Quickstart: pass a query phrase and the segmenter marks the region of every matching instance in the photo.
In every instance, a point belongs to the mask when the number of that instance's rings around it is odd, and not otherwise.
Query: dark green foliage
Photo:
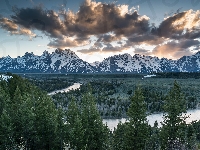
[[[0,128],[0,149],[19,149],[19,148],[35,150],[42,149],[59,149],[60,143],[58,136],[58,120],[57,122],[58,116],[58,111],[55,106],[51,98],[37,88],[33,86],[27,81],[16,75],[12,75],[12,78],[7,81],[9,82],[1,81],[0,88],[1,92],[0,94],[1,106],[0,123],[1,121]]]
[[[96,149],[106,149],[108,146],[109,131],[107,127],[103,124],[102,120],[97,110],[94,97],[92,96],[90,92],[84,95],[83,96],[80,105],[77,105],[73,98],[69,105],[67,113],[67,126],[69,129],[69,139],[70,147],[74,148],[75,149],[87,149],[91,150]]]
[[[196,138],[199,143],[200,141],[200,121],[193,121],[191,124],[193,128],[196,135]],[[188,133],[189,133],[189,132],[188,131]],[[190,133],[190,135],[191,135],[191,134]]]
[[[113,136],[113,149],[117,150],[121,150],[126,148],[126,144],[124,140],[125,140],[124,137],[126,136],[126,132],[124,131],[128,131],[128,125],[127,121],[126,123],[123,123],[119,122],[116,129],[114,129]]]
[[[84,147],[85,146],[83,142],[84,138],[84,129],[83,127],[81,118],[78,106],[75,101],[73,97],[71,101],[69,104],[67,113],[66,118],[67,116],[67,125],[66,127],[68,132],[67,133],[67,137],[68,137],[66,142],[69,143],[70,143],[70,147],[76,149],[80,149]]]
[[[58,78],[51,78],[39,79],[35,78],[37,79],[29,79],[30,82],[34,84],[34,85],[39,87],[40,89],[48,92],[52,92],[53,91],[62,89],[72,85],[74,81],[72,80],[66,80],[68,81]]]
[[[191,96],[192,90],[188,92],[186,97],[183,95],[179,85],[175,82],[167,95],[161,90],[153,86],[128,89],[122,88],[124,93],[130,96],[129,100],[109,96],[114,94],[119,90],[116,86],[122,86],[122,84],[116,80],[112,80],[112,82],[91,82],[91,85],[87,84],[82,85],[80,90],[75,90],[68,93],[53,95],[54,101],[51,97],[47,96],[46,92],[42,91],[28,82],[27,80],[15,75],[11,75],[14,77],[5,81],[0,81],[0,149],[13,149],[42,150],[61,150],[68,145],[72,148],[77,150],[82,149],[87,149],[91,150],[95,149],[110,150],[132,149],[141,150],[178,149],[194,150],[197,146],[197,141],[200,142],[200,121],[195,121],[186,126],[185,117],[180,116],[185,112],[187,108],[194,108],[197,102],[197,95]],[[98,105],[102,116],[115,116],[122,117],[127,110],[128,121],[124,123],[119,123],[116,129],[111,133],[106,125],[104,125],[97,109]],[[147,113],[149,110],[156,111],[164,111],[164,121],[160,129],[156,121],[153,128],[149,126],[147,120]],[[102,109],[101,104],[107,107]]]
[[[158,127],[158,123],[156,120],[153,127],[151,127],[151,132],[150,137],[147,141],[146,144],[146,148],[144,149],[149,150],[160,150],[160,141],[159,137],[160,129]]]
[[[192,78],[199,79],[200,77],[200,73],[198,72],[161,72],[157,73],[154,73],[158,76],[154,78],[170,78],[183,79]]]
[[[134,93],[133,97],[131,97],[131,104],[128,110],[129,121],[128,126],[125,137],[126,149],[144,149],[150,134],[149,131],[149,126],[147,122],[146,105],[144,101],[144,97],[141,89],[139,88],[137,88]]]
[[[196,134],[195,130],[193,126],[189,124],[187,128],[187,146],[188,150],[195,150],[197,146],[196,139]]]
[[[173,84],[174,79],[170,78],[165,79],[158,75],[158,76],[151,78],[146,78],[142,79],[143,75],[125,74],[77,74],[67,74],[69,75],[61,74],[45,74],[41,75],[35,74],[36,75],[27,74],[23,77],[27,78],[36,85],[45,90],[50,91],[62,88],[69,86],[75,82],[83,83],[80,88],[80,90],[74,90],[67,93],[59,93],[53,96],[52,96],[57,107],[59,105],[66,108],[70,99],[69,97],[74,96],[77,100],[81,100],[81,95],[88,92],[87,89],[87,83],[90,83],[92,88],[92,95],[97,99],[98,107],[100,113],[103,118],[116,118],[127,117],[126,113],[130,104],[130,100],[129,98],[134,92],[137,83],[141,83],[141,88],[143,92],[144,98],[147,105],[147,111],[153,113],[163,112],[163,109],[165,98],[170,88]],[[181,82],[182,91],[185,93],[185,98],[187,105],[187,109],[195,109],[199,101],[200,96],[199,92],[198,80],[190,79],[185,80],[185,79],[180,78],[177,80]],[[185,73],[192,76],[196,73]]]
[[[161,143],[162,149],[166,149],[165,148],[169,149],[171,148],[172,149],[176,147],[181,148],[185,147],[186,145],[185,146],[186,138],[185,140],[186,134],[186,124],[185,119],[187,118],[181,115],[184,113],[186,113],[186,102],[182,93],[181,92],[180,86],[178,85],[176,81],[175,80],[174,85],[167,96],[166,99],[164,107],[165,114],[164,115],[164,120],[162,124],[163,126],[161,130]]]
[[[118,146],[123,149],[127,149],[133,150],[131,149],[136,149],[140,150],[141,149],[145,149],[146,147],[147,142],[150,136],[150,128],[147,121],[146,106],[145,102],[144,101],[144,97],[141,89],[139,88],[137,88],[134,93],[134,94],[131,98],[131,104],[128,110],[128,114],[129,118],[128,120],[129,122],[124,123],[126,124],[119,124],[117,129],[114,132],[114,141],[116,141],[115,145],[114,145],[117,149],[118,147]],[[121,138],[119,137],[122,136]]]

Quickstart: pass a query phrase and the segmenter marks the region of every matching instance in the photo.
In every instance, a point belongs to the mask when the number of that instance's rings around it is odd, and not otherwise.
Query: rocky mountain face
[[[130,73],[128,72],[135,73],[143,73],[162,72],[196,72],[200,71],[200,52],[199,52],[194,55],[190,56],[184,56],[177,60],[173,60],[165,58],[162,58],[147,56],[136,54],[133,57],[129,54],[117,55],[109,57],[103,60],[98,66],[98,72],[123,73]]]
[[[159,59],[158,57],[147,56],[136,54],[132,57],[130,54],[116,55],[109,57],[105,59],[101,62],[95,62],[90,64],[86,62],[81,59],[72,51],[68,49],[64,50],[57,49],[52,53],[47,52],[49,51],[44,51],[41,56],[34,55],[33,53],[25,53],[22,57],[12,58],[9,56],[0,58],[0,72],[25,73],[141,73],[164,72],[196,72],[200,71],[200,51],[194,55],[190,56],[184,56],[177,60],[173,60],[164,58]]]
[[[73,51],[56,49],[55,52],[51,53],[51,55],[48,51],[44,51],[42,55],[40,56],[35,55],[32,53],[25,53],[25,55],[24,56],[15,58],[11,58],[10,56],[4,57],[0,59],[0,71],[3,72],[24,73],[91,73],[95,72],[94,67],[93,67],[88,63],[79,58]]]

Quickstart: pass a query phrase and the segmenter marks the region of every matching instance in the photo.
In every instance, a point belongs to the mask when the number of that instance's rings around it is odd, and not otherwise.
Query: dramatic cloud
[[[149,50],[144,49],[140,48],[135,48],[134,53],[136,54],[147,55],[145,56],[151,55],[151,51]]]
[[[174,15],[165,19],[160,25],[157,29],[152,29],[152,33],[158,35],[162,37],[168,38],[179,39],[184,38],[188,39],[192,39],[199,38],[200,36],[200,11],[198,10],[199,11],[188,10]]]
[[[192,53],[188,48],[195,45],[199,45],[200,43],[198,40],[193,40],[187,39],[189,40],[182,40],[178,42],[174,41],[169,42],[160,46],[155,47],[152,52],[152,54],[153,54],[159,57],[164,57],[172,59],[176,59],[181,57],[185,55],[192,55]]]
[[[139,15],[135,8],[128,9],[129,5],[117,5],[113,3],[108,4],[89,0],[85,0],[80,6],[79,10],[77,12],[67,11],[63,9],[57,12],[53,10],[47,10],[40,6],[31,8],[21,8],[13,7],[13,13],[15,13],[8,18],[0,17],[0,27],[5,30],[9,31],[10,34],[27,35],[30,37],[39,37],[32,32],[38,30],[44,33],[48,37],[50,38],[49,47],[57,48],[58,47],[62,48],[77,47],[86,45],[90,45],[92,40],[97,39],[93,46],[88,49],[77,50],[79,52],[84,53],[103,52],[101,53],[112,52],[121,52],[132,47],[137,47],[137,45],[156,46],[153,50],[152,53],[156,55],[163,56],[167,55],[172,58],[177,58],[182,55],[191,53],[188,48],[192,46],[195,47],[199,42],[193,39],[200,38],[200,10],[196,11],[190,10],[178,13],[164,19],[158,27],[150,26],[149,19],[151,19],[144,15],[143,16]],[[135,49],[135,53],[140,53],[147,54],[150,52],[140,49]],[[117,46],[111,42],[117,43],[121,46]],[[171,42],[166,43],[166,41],[174,40]]]
[[[142,44],[153,45],[157,45],[163,43],[165,40],[165,38],[160,37],[150,34],[145,34],[141,35],[135,35],[128,37],[129,44],[130,46],[132,42],[132,45],[137,45],[135,44],[139,45]]]
[[[76,13],[68,12],[63,13],[64,21],[67,30],[70,35],[77,35],[81,36],[88,35],[97,35],[107,33],[112,31],[113,32],[117,35],[122,35],[126,36],[133,33],[141,34],[147,32],[148,28],[148,22],[149,18],[145,16],[139,16],[139,15],[136,11],[132,12],[129,12],[128,7],[128,5],[120,5],[116,6],[115,4],[107,4],[99,2],[95,2],[88,0],[87,0],[80,6],[80,10]]]
[[[94,45],[94,46],[98,48],[102,48],[103,46],[103,44],[99,42],[95,42]]]
[[[30,36],[28,37],[32,37],[30,38],[37,36],[33,33],[32,32],[32,31],[26,28],[22,27],[22,28],[15,23],[11,20],[7,18],[0,18],[0,27],[8,31],[9,31],[10,34],[25,35]]]
[[[105,45],[107,46],[102,49],[102,52],[120,52],[126,49],[122,46],[113,46],[113,45],[108,43],[108,44]]]
[[[64,48],[68,47],[66,48],[73,47],[84,46],[88,44],[89,40],[82,40],[80,41],[79,39],[67,38],[63,38],[65,39],[60,40],[62,39],[55,39],[51,41],[48,45],[49,47],[58,48],[58,47],[60,48]]]
[[[97,42],[110,43],[114,41],[122,40],[121,39],[121,37],[119,36],[108,34],[105,34],[97,36],[98,38]]]
[[[101,49],[95,47],[91,47],[88,49],[77,50],[77,52],[79,52],[85,54],[91,54],[97,52],[101,52]]]
[[[15,8],[14,11],[15,14],[10,17],[13,19],[13,22],[24,27],[28,29],[36,29],[44,32],[49,36],[53,38],[63,38],[62,35],[63,28],[62,23],[57,13],[52,10],[44,10],[40,7],[37,7],[33,8],[24,8],[18,9],[20,8]]]
[[[0,24],[1,28],[2,28],[11,32],[16,31],[18,31],[18,25],[16,25],[13,21],[6,18],[0,18]]]
[[[85,0],[85,2],[81,4],[79,11],[76,14],[71,11],[65,11],[63,10],[58,13],[52,10],[45,10],[40,6],[32,8],[19,8],[15,7],[13,10],[14,13],[11,17],[12,20],[7,21],[5,26],[1,26],[6,30],[11,31],[16,30],[17,26],[20,26],[26,29],[33,30],[39,30],[45,33],[45,35],[49,36],[52,40],[49,44],[49,46],[54,46],[61,43],[62,47],[66,37],[72,37],[76,40],[77,37],[80,41],[93,35],[97,36],[99,42],[108,43],[121,39],[121,37],[126,37],[130,35],[135,34],[139,35],[145,33],[149,30],[149,18],[146,16],[140,16],[137,11],[129,10],[127,5],[116,5],[113,3],[108,4],[99,2],[95,2],[90,0]],[[70,45],[76,46],[76,43]],[[108,33],[112,32],[112,35],[108,34]]]
[[[92,46],[88,49],[86,49],[78,50],[78,52],[86,54],[89,54],[97,52],[109,53],[110,52],[121,52],[129,48],[129,47],[124,45],[118,46],[113,46],[113,45],[109,43],[105,44],[104,48],[103,45],[101,43],[95,42],[93,46]]]

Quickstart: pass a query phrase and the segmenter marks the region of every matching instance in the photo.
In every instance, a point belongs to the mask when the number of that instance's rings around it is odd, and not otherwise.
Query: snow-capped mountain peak
[[[23,56],[19,56],[16,58],[12,58],[8,56],[0,58],[0,72],[17,72],[24,73],[28,72],[33,73],[141,73],[164,72],[195,72],[200,71],[200,51],[191,56],[184,56],[177,60],[173,60],[165,58],[160,59],[157,57],[147,56],[136,54],[133,56],[127,53],[118,55],[111,56],[105,59],[101,62],[96,61],[96,62],[90,64],[86,62],[81,59],[72,51],[68,49],[62,50],[57,48],[54,52],[50,53],[45,50],[41,56],[33,55],[35,54],[26,52]]]

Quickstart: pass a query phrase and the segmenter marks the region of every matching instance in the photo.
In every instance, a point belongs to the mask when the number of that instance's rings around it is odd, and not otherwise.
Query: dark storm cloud
[[[193,39],[200,38],[200,29],[192,29],[194,30],[190,32],[186,32],[183,37],[189,39]]]
[[[199,45],[200,43],[198,40],[195,40],[190,39],[186,40],[181,40],[178,45],[180,48],[188,48],[192,46]]]
[[[120,41],[119,41],[116,43],[121,45],[124,44]]]
[[[99,42],[95,42],[94,45],[95,47],[102,48],[103,46],[103,44]]]
[[[195,51],[199,51],[200,49],[200,45],[198,45],[194,47],[193,50]]]
[[[98,52],[102,52],[106,53],[111,52],[120,52],[128,48],[125,46],[113,46],[113,45],[109,43],[105,44],[104,48],[103,45],[100,43],[95,42],[97,43],[95,44],[88,49],[86,49],[78,50],[78,52],[85,54],[89,54]]]
[[[79,45],[78,44],[70,40],[63,40],[65,39],[62,40],[58,39],[60,40],[56,39],[51,41],[50,42],[47,46],[56,48],[60,47],[59,48],[71,47],[75,47]]]
[[[15,7],[13,10],[14,14],[11,16],[11,20],[14,24],[19,25],[27,29],[34,30],[34,29],[42,31],[53,40],[48,44],[54,47],[59,43],[63,44],[64,39],[67,37],[74,37],[80,40],[79,41],[83,40],[89,36],[93,35],[98,36],[99,40],[104,43],[119,40],[122,36],[126,37],[132,34],[141,34],[146,33],[149,29],[148,17],[144,16],[140,16],[136,11],[130,13],[127,5],[116,5],[112,3],[109,4],[87,0],[81,4],[79,11],[76,14],[71,11],[61,11],[58,13],[52,10],[44,10],[41,6],[30,8],[19,8]],[[3,28],[7,30],[12,30],[12,28],[7,28]],[[113,31],[113,35],[106,34]]]
[[[77,50],[77,52],[79,52],[85,54],[89,54],[97,52],[101,52],[102,47],[103,49],[103,44],[100,42],[98,42],[96,41],[93,46],[92,46],[88,49]]]
[[[53,38],[62,38],[62,32],[64,28],[57,13],[52,10],[43,10],[42,7],[37,6],[39,7],[29,8],[14,8],[14,12],[15,14],[11,16],[12,19],[14,23],[15,23],[29,29],[36,29],[42,31],[43,31],[48,35]]]

